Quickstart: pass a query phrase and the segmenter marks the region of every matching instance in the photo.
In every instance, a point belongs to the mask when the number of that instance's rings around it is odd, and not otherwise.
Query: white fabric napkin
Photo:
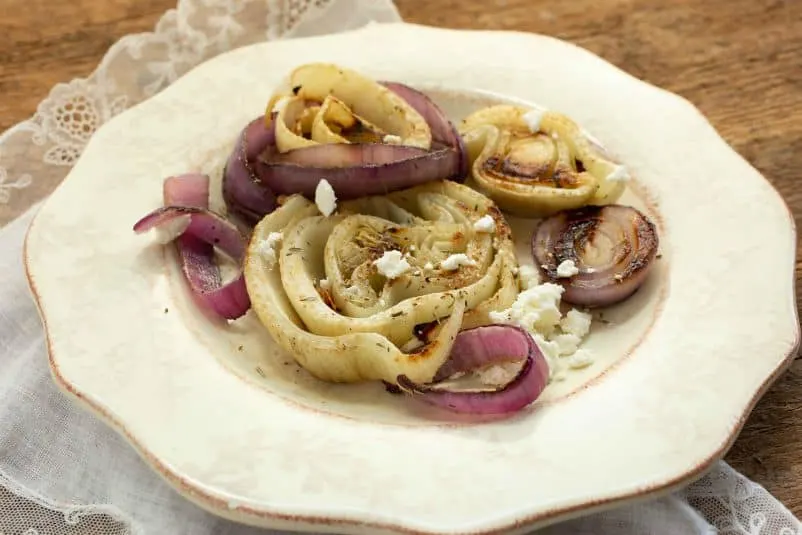
[[[261,535],[276,533],[235,524],[205,512],[178,495],[149,468],[122,438],[58,391],[50,375],[42,327],[25,278],[22,260],[23,239],[36,207],[0,230],[0,437],[0,535]],[[684,490],[662,498],[580,518],[541,530],[540,534],[651,534],[656,533],[699,534],[720,533],[744,535],[769,534],[789,535],[802,533],[802,526],[790,512],[761,487],[719,462],[708,475]],[[272,36],[277,24],[281,37],[316,34],[357,27],[369,21],[394,21],[400,18],[390,0],[359,1],[355,0],[316,1],[319,8],[293,13],[280,10],[256,25],[261,35]],[[225,0],[203,0],[203,6],[226,5],[231,21],[217,20],[221,27],[234,27],[234,16],[254,7],[254,2],[243,1],[235,6]],[[14,169],[6,160],[0,168],[0,194],[9,169]],[[20,142],[7,135],[0,139],[0,148]],[[191,0],[182,5],[184,17],[193,14]],[[0,195],[0,203],[12,198]]]

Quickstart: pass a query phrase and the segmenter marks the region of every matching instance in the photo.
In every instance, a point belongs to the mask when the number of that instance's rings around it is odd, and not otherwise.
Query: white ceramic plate
[[[399,24],[373,26],[346,34],[258,45],[228,53],[198,67],[164,92],[102,126],[67,179],[42,207],[29,232],[26,251],[28,274],[46,326],[53,374],[61,387],[124,434],[150,464],[187,497],[215,513],[247,523],[274,528],[362,533],[391,532],[433,533],[519,531],[674,488],[698,476],[728,449],[756,400],[784,368],[797,343],[798,329],[792,280],[796,233],[784,203],[763,177],[731,150],[693,106],[673,95],[636,80],[586,51],[553,39],[527,34],[453,31]],[[384,394],[381,386],[333,386],[312,380],[277,350],[252,313],[229,326],[212,325],[189,302],[171,254],[130,230],[135,220],[160,204],[162,177],[196,168],[219,177],[221,164],[243,124],[261,112],[277,81],[297,65],[314,61],[338,62],[380,79],[394,79],[428,89],[455,119],[503,94],[570,114],[628,165],[638,179],[622,201],[643,207],[659,222],[663,257],[639,296],[609,314],[612,325],[598,324],[588,343],[598,362],[550,388],[533,407],[508,420],[484,424],[448,423],[422,416],[406,399]]]

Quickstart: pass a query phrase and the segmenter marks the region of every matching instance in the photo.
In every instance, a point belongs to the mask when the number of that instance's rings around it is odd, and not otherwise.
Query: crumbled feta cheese
[[[570,309],[560,322],[560,327],[563,332],[575,335],[583,339],[589,332],[592,320],[592,315],[588,313],[582,312],[576,309]]]
[[[589,331],[592,319],[592,315],[573,309],[568,311],[563,318],[560,309],[560,303],[563,290],[562,286],[550,282],[539,285],[534,285],[522,291],[508,310],[489,312],[489,319],[495,323],[506,323],[518,325],[528,331],[548,362],[551,380],[555,381],[564,380],[564,369],[578,369],[589,365],[593,360],[589,352],[578,347]],[[527,266],[521,266],[522,277]]]
[[[430,262],[427,262],[424,266],[424,270],[432,270],[434,269],[434,265]]]
[[[509,318],[509,322],[515,323],[527,330],[534,333],[550,334],[559,323],[561,316],[559,306],[561,296],[564,290],[562,286],[550,282],[532,287],[520,293],[510,308],[502,312],[491,312],[491,321],[503,322],[503,318]]]
[[[556,344],[559,356],[563,356],[570,355],[576,352],[581,342],[581,338],[573,334],[559,334],[551,337],[550,341]]]
[[[488,314],[489,319],[494,323],[513,323],[511,315],[511,309],[507,309],[502,311],[490,311]]]
[[[609,181],[616,182],[626,182],[630,180],[630,175],[625,165],[619,165],[605,178]]]
[[[155,228],[155,238],[158,243],[166,245],[179,237],[187,229],[191,222],[191,215],[185,214],[177,217],[162,224]]]
[[[329,280],[324,278],[319,281],[319,286],[321,290],[330,290],[331,288],[331,284]]]
[[[532,266],[526,265],[522,265],[519,269],[519,280],[522,290],[526,290],[536,286],[540,283],[540,276],[538,270]]]
[[[540,131],[541,125],[542,120],[546,112],[543,110],[534,109],[525,113],[521,118],[526,124],[529,129],[531,133],[537,133]]]
[[[450,271],[456,270],[462,266],[476,266],[476,262],[469,257],[463,253],[459,253],[451,255],[440,263],[441,268]]]
[[[271,268],[276,264],[278,257],[277,247],[282,239],[282,234],[279,232],[271,232],[266,239],[261,241],[257,246],[257,252],[262,257],[269,268]]]
[[[548,363],[551,377],[562,369],[562,364],[559,360],[559,348],[556,343],[545,339],[542,335],[535,333],[531,333],[533,339]]]
[[[560,263],[557,268],[557,273],[558,277],[563,278],[568,278],[580,273],[578,268],[573,260],[567,259]]]
[[[403,139],[399,136],[390,134],[388,134],[383,137],[383,142],[387,144],[399,145],[402,144]]]
[[[290,97],[285,96],[278,99],[275,103],[272,110],[274,112],[280,113],[286,107],[290,100]]]
[[[483,233],[493,233],[496,227],[495,220],[489,215],[485,215],[474,223],[473,227],[475,231]]]
[[[592,364],[594,361],[592,354],[588,350],[580,349],[574,353],[574,354],[567,358],[569,368],[574,369],[579,369],[584,368]]]
[[[492,386],[502,386],[507,384],[513,380],[517,375],[522,365],[521,361],[497,364],[475,371],[475,373],[483,385]]]
[[[410,353],[423,346],[425,343],[416,337],[410,338],[410,340],[400,347],[401,351],[405,353]]]
[[[382,257],[372,263],[376,266],[379,273],[389,279],[393,279],[408,271],[411,267],[400,251],[396,250],[385,251]]]
[[[332,214],[336,207],[337,198],[333,189],[329,182],[325,179],[321,179],[317,186],[315,193],[315,202],[318,208],[323,215],[328,216]]]

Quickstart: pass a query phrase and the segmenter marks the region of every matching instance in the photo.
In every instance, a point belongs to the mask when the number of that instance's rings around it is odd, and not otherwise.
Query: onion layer
[[[164,184],[164,200],[168,205],[155,210],[138,221],[133,228],[135,232],[142,233],[174,224],[182,219],[189,218],[176,239],[184,275],[196,300],[204,307],[225,319],[235,319],[245,314],[250,307],[250,301],[241,272],[233,281],[223,284],[219,267],[214,263],[214,247],[218,248],[240,264],[244,253],[245,239],[234,225],[222,217],[208,210],[208,177],[201,175],[186,175],[167,179]]]
[[[246,220],[250,224],[254,224],[268,213],[275,209],[276,203],[275,195],[270,190],[260,183],[253,170],[256,158],[266,148],[275,144],[275,134],[272,126],[268,128],[264,123],[264,117],[259,117],[249,123],[241,133],[233,150],[226,164],[223,175],[223,197],[229,211],[238,215]]]
[[[370,195],[379,195],[433,181],[455,176],[459,163],[459,156],[453,149],[447,148],[429,152],[413,147],[376,144],[327,144],[293,150],[285,155],[280,155],[274,145],[267,147],[256,162],[255,171],[261,182],[277,194],[286,195],[297,193],[312,199],[318,183],[324,177],[333,188],[338,198],[345,200]]]
[[[422,115],[431,128],[432,140],[457,150],[459,158],[459,164],[457,174],[450,179],[460,182],[464,181],[469,171],[469,162],[464,143],[455,126],[438,106],[425,94],[404,84],[396,82],[382,82],[383,85],[401,97]]]
[[[461,331],[454,344],[449,359],[438,371],[434,379],[435,383],[441,381],[460,373],[476,370],[491,365],[519,360],[521,355],[526,353],[526,348],[522,348],[523,338],[517,335],[509,336],[511,325],[496,324],[477,327]]]
[[[448,364],[455,370],[467,369],[501,360],[524,360],[522,367],[515,378],[506,385],[495,390],[483,391],[453,391],[441,389],[434,385],[417,384],[405,376],[398,376],[397,382],[401,389],[418,397],[425,402],[454,412],[481,415],[501,415],[515,412],[534,402],[546,387],[549,376],[549,368],[546,359],[530,335],[523,329],[509,325],[494,325],[463,331],[457,336]]]
[[[532,246],[534,258],[545,278],[564,287],[563,300],[571,304],[592,307],[606,306],[622,301],[634,293],[646,279],[658,249],[659,243],[656,227],[650,219],[635,208],[619,205],[591,206],[575,210],[561,212],[541,221],[534,233]],[[579,272],[569,277],[561,277],[558,268],[563,262],[572,262]]]

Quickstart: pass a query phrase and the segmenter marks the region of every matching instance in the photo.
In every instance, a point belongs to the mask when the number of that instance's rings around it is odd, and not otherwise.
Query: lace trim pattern
[[[679,492],[678,496],[685,499],[693,507],[699,510],[716,531],[723,535],[802,535],[802,527],[795,516],[760,485],[751,481],[727,465],[720,463],[720,468],[714,470],[690,486]]]
[[[130,518],[117,508],[109,505],[88,505],[82,506],[66,504],[56,504],[39,495],[21,487],[0,470],[0,535],[47,535],[57,533],[74,534],[133,535],[141,535]]]

